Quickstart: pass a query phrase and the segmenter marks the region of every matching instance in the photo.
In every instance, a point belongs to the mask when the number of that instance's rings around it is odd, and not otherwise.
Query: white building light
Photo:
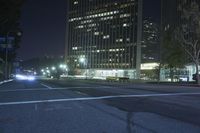
[[[159,63],[145,63],[141,64],[141,70],[152,70],[159,66]]]
[[[110,38],[110,35],[107,35],[103,36],[103,39],[107,39]]]
[[[77,5],[78,3],[78,1],[74,1],[74,5]]]
[[[94,32],[94,35],[99,35],[99,32]]]
[[[123,27],[127,27],[127,24],[125,23],[124,22]]]

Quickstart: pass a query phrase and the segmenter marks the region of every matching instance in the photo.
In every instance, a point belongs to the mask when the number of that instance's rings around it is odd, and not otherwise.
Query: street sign
[[[12,49],[13,47],[14,41],[14,37],[8,37],[8,40],[6,40],[6,37],[0,37],[0,49],[2,49],[3,50],[7,48],[8,49]],[[7,41],[7,42],[6,43],[6,41]]]

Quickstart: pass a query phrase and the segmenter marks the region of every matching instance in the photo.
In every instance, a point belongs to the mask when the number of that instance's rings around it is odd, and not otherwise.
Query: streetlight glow
[[[60,64],[59,67],[63,69],[66,69],[67,67],[68,66],[64,64]]]
[[[54,67],[52,67],[53,72],[56,68]]]
[[[86,60],[84,57],[80,57],[79,60],[79,62],[84,63],[85,63],[85,59]]]
[[[66,69],[67,67],[67,65],[63,65],[63,68]]]
[[[48,70],[45,72],[50,73],[50,71]]]
[[[63,65],[61,64],[58,66],[61,68],[63,68]]]

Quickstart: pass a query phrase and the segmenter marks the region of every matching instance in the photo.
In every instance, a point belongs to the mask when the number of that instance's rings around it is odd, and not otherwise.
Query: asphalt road
[[[149,84],[117,83],[112,83],[96,81],[82,80],[42,80],[38,81],[14,81],[0,85],[0,133],[200,133],[200,88],[190,87]]]

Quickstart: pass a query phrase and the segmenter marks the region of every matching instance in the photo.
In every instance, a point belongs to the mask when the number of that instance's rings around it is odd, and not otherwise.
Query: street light
[[[85,57],[80,57],[79,60],[79,62],[84,64],[86,61]]]
[[[87,78],[87,61],[85,57],[80,57],[79,60],[79,62],[83,64],[86,69],[86,80]]]
[[[67,67],[67,65],[63,64],[61,64],[58,66],[62,69],[66,69]]]
[[[66,74],[66,72],[68,72],[68,66],[65,64],[60,64],[59,67],[61,69],[59,69],[62,74]],[[69,73],[67,73],[67,74],[68,74]]]
[[[63,67],[63,69],[66,69],[67,67],[68,66],[64,64]]]
[[[57,69],[54,67],[51,68],[53,71]]]
[[[59,67],[62,68],[63,68],[63,64],[60,64]]]
[[[49,70],[45,71],[49,74],[50,74],[50,71]]]

